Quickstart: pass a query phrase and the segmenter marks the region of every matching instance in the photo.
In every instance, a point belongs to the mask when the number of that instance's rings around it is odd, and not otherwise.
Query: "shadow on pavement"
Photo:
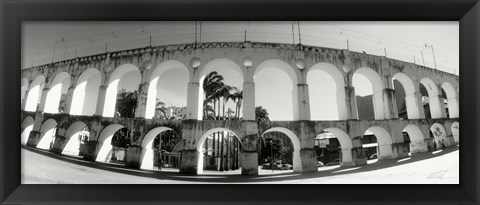
[[[292,180],[311,179],[355,173],[372,171],[400,165],[412,163],[451,153],[459,150],[459,146],[454,146],[446,148],[440,151],[415,154],[410,157],[402,159],[397,159],[383,160],[370,164],[354,167],[336,167],[331,169],[319,168],[319,171],[315,172],[297,173],[293,172],[268,174],[266,173],[256,176],[246,176],[229,174],[223,175],[221,171],[214,174],[188,175],[170,171],[144,170],[129,168],[121,164],[117,164],[85,161],[80,157],[76,157],[58,154],[47,151],[29,147],[22,146],[23,149],[39,154],[66,162],[97,169],[119,173],[162,180],[171,180],[191,182],[222,183],[262,182],[271,182],[287,180]]]

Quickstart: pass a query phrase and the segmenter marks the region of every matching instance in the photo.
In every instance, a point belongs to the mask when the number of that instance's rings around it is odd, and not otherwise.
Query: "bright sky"
[[[451,73],[459,74],[459,37],[458,22],[300,22],[301,43],[308,45],[346,49],[348,40],[350,50],[383,56],[387,50],[387,57],[416,63],[422,65],[421,50],[427,67],[434,67],[434,59],[431,49],[425,49],[425,45],[433,45],[437,69]],[[22,57],[22,68],[51,63],[53,55],[55,61],[105,52],[105,48],[109,51],[148,46],[152,35],[152,46],[195,42],[195,22],[27,22],[23,24]],[[292,38],[292,22],[251,22],[202,22],[202,42],[223,41],[244,41],[246,29],[248,41],[258,42],[298,43],[298,28],[296,24]],[[255,75],[256,89],[256,105],[267,109],[272,120],[292,120],[292,87],[288,75],[274,68],[264,70]],[[313,71],[308,79],[310,95],[311,113],[312,119],[334,120],[338,118],[336,107],[336,89],[332,77],[321,71]],[[161,77],[157,86],[157,96],[168,105],[185,106],[187,93],[187,72],[182,70],[170,70]],[[138,89],[139,74],[133,72],[127,74],[122,78],[118,87],[130,90]],[[371,83],[361,75],[355,75],[354,84],[358,95],[371,95]],[[225,77],[225,83],[242,88],[242,81],[235,71],[219,73]]]

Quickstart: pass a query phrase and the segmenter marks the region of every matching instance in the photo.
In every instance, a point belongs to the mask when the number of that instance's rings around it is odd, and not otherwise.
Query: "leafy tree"
[[[135,112],[137,105],[137,95],[138,95],[137,91],[131,92],[126,91],[125,89],[120,89],[117,96],[116,111],[117,111],[116,116],[121,117],[135,117]]]
[[[158,98],[156,98],[156,102],[155,109],[154,119],[167,119],[166,113],[166,109],[168,109],[164,106],[167,105]]]
[[[262,108],[262,106],[257,106],[255,109],[255,117],[256,121],[270,121],[268,114],[269,116],[269,114],[266,109]]]

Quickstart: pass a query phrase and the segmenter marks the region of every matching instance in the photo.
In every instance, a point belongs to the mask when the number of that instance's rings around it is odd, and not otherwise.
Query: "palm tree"
[[[270,121],[269,117],[267,116],[269,115],[266,109],[261,106],[257,106],[255,109],[255,118],[257,122],[266,121]],[[261,152],[263,147],[264,149],[266,145],[266,141],[263,135],[258,135],[260,136],[258,141],[257,142],[257,150],[259,158],[258,159],[260,162],[261,158]]]
[[[223,87],[224,83],[223,82],[224,78],[215,71],[213,71],[206,75],[203,81],[203,85],[202,87],[204,91],[205,96],[204,107],[205,109],[206,104],[213,102],[213,103],[214,117],[215,115],[216,109],[216,105],[217,99],[218,101],[217,95],[219,88]]]
[[[255,109],[255,117],[256,121],[270,121],[269,117],[267,116],[269,115],[266,109],[262,108],[262,106],[257,106]]]
[[[227,119],[226,118],[225,108],[226,104],[230,98],[230,92],[232,89],[232,87],[224,84],[225,85],[221,87],[218,92],[220,97],[222,98],[223,106],[222,112],[223,116],[223,119]]]
[[[236,87],[232,87],[232,88],[234,92],[230,95],[230,100],[231,98],[235,105],[235,118],[238,119],[240,118],[240,109],[242,104],[243,96],[243,91],[241,91],[237,88]]]
[[[137,91],[131,92],[129,92],[122,88],[119,92],[117,96],[117,100],[116,109],[122,117],[133,117],[135,116],[135,112],[137,105]]]
[[[207,120],[215,120],[215,112],[214,108],[210,105],[209,105],[206,103],[204,103],[203,115],[203,119],[205,120],[209,119]]]
[[[167,119],[166,113],[166,109],[168,109],[164,106],[167,105],[158,98],[156,98],[155,113],[154,118],[159,119]]]

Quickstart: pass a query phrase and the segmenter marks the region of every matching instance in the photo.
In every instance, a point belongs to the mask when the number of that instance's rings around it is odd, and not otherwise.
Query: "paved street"
[[[325,184],[453,184],[459,183],[459,148],[455,146],[432,153],[422,153],[409,158],[383,161],[370,160],[368,165],[357,167],[341,167],[337,166],[319,167],[318,172],[304,173],[294,173],[290,171],[283,171],[259,170],[259,176],[241,176],[240,171],[220,172],[207,172],[198,176],[180,175],[177,170],[172,169],[154,170],[141,170],[126,168],[121,165],[87,162],[79,158],[57,155],[46,151],[22,147],[22,183],[29,184],[55,184],[59,183],[72,184],[155,184],[188,183],[294,183],[302,184],[304,183]]]

